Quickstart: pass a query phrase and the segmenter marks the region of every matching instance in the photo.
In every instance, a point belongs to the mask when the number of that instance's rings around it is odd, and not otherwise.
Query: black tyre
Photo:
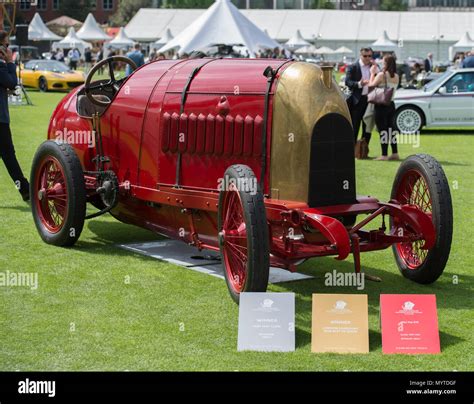
[[[448,260],[451,248],[453,225],[453,218],[452,203],[449,185],[443,169],[436,159],[426,154],[417,154],[409,157],[400,165],[393,184],[391,198],[396,200],[403,204],[415,205],[424,212],[431,216],[436,232],[436,241],[434,247],[430,250],[420,249],[425,241],[418,241],[411,243],[400,243],[393,246],[393,250],[397,264],[403,276],[418,283],[427,284],[434,282],[441,276]],[[396,224],[394,219],[391,224],[397,230],[403,228],[403,224]]]
[[[422,111],[418,107],[410,105],[399,107],[399,109],[396,112],[394,120],[395,126],[399,133],[410,134],[419,133],[424,125],[425,123],[425,117]]]
[[[45,141],[38,149],[34,157],[31,174],[30,188],[32,212],[36,227],[41,237],[46,243],[58,246],[71,246],[78,240],[83,228],[86,212],[86,194],[84,177],[81,164],[73,148],[68,144],[59,144],[53,141]]]
[[[47,92],[48,90],[48,84],[46,78],[42,77],[40,77],[39,82],[39,90],[42,92]]]
[[[226,282],[231,296],[235,302],[239,302],[240,292],[266,292],[269,276],[269,235],[263,196],[253,172],[247,165],[233,165],[226,170],[224,177],[225,188],[220,192],[219,201],[218,223],[220,247]]]

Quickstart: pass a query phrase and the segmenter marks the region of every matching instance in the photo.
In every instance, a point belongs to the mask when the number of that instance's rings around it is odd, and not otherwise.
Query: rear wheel
[[[67,144],[58,144],[52,141],[46,141],[39,148],[34,158],[32,167],[30,188],[32,211],[36,227],[41,237],[46,243],[58,246],[71,246],[78,240],[83,228],[86,211],[86,194],[83,171],[79,160],[73,148]]]
[[[46,78],[42,77],[40,77],[39,82],[39,90],[42,92],[47,92],[48,90],[48,84]]]
[[[244,165],[233,165],[226,170],[225,177],[226,189],[221,191],[219,201],[218,225],[221,254],[227,286],[232,297],[238,304],[241,292],[265,292],[267,288],[269,275],[269,236],[263,194],[258,188],[256,177],[251,169]]]
[[[417,108],[413,106],[405,106],[398,109],[395,116],[395,124],[397,129],[399,133],[404,133],[409,134],[418,133],[421,129],[423,125],[424,121],[423,113]]]
[[[453,219],[451,195],[448,182],[444,172],[438,161],[431,156],[423,154],[419,154],[407,158],[400,166],[394,181],[391,198],[396,200],[402,204],[408,204],[416,207],[431,217],[436,231],[436,241],[434,247],[430,250],[421,249],[424,240],[413,242],[399,243],[393,246],[393,250],[397,264],[403,276],[419,283],[428,284],[437,280],[445,268],[450,252],[452,237]],[[392,225],[392,231],[406,230],[406,226],[393,218]]]

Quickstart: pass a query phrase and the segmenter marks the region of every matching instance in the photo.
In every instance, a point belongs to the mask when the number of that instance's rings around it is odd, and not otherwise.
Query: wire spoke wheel
[[[402,204],[408,204],[416,207],[425,213],[432,217],[432,199],[425,178],[416,170],[410,170],[406,175],[400,185],[396,199]],[[417,269],[423,264],[429,251],[420,247],[424,244],[424,240],[418,240],[414,242],[399,243],[395,246],[409,269]]]
[[[32,167],[30,191],[32,204],[32,212],[36,227],[41,237],[46,243],[59,246],[71,246],[77,241],[83,228],[86,209],[86,193],[82,166],[72,146],[68,144],[61,144],[51,141],[46,141],[38,148],[33,161]]]
[[[427,215],[432,221],[435,232],[435,245],[429,250],[422,248],[425,242],[422,234],[420,240],[398,243],[392,246],[396,262],[403,276],[418,283],[427,284],[434,282],[443,272],[449,257],[452,238],[453,217],[451,196],[448,182],[442,167],[433,157],[423,154],[408,157],[400,166],[393,184],[391,198],[402,205],[409,205],[418,209]],[[407,224],[402,222],[399,218],[391,218],[392,234],[413,234],[414,230]]]
[[[34,185],[37,196],[35,200],[40,219],[44,226],[52,233],[57,233],[63,227],[67,212],[67,187],[64,173],[60,164],[56,158],[48,155],[42,162],[38,171]]]
[[[229,272],[227,275],[234,289],[240,293],[246,280],[247,264],[247,234],[242,205],[237,189],[234,185],[233,188],[226,192],[224,198],[224,210],[226,214],[222,230],[224,239],[223,244],[223,252],[225,265],[225,269]]]
[[[242,165],[233,165],[226,170],[225,177],[230,179],[228,187],[220,192],[219,199],[218,225],[221,254],[225,277],[229,292],[234,301],[239,302],[240,292],[261,292],[266,291],[269,273],[269,245],[268,226],[262,192],[258,189],[251,190],[246,187],[240,188],[236,185],[240,183],[251,184],[257,184],[255,176],[249,167]]]

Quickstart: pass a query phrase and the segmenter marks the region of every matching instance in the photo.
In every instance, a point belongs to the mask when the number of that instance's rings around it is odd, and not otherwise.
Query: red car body
[[[139,68],[123,83],[100,118],[100,129],[104,153],[108,157],[107,169],[116,173],[119,186],[118,202],[109,213],[118,219],[188,243],[201,249],[224,250],[226,233],[219,221],[219,198],[223,191],[218,186],[229,167],[237,164],[247,166],[255,174],[264,198],[265,218],[268,229],[269,260],[272,266],[295,270],[297,264],[310,257],[332,255],[342,260],[352,252],[359,272],[359,252],[383,249],[393,245],[405,264],[416,269],[423,265],[427,253],[437,243],[437,234],[432,215],[398,190],[399,198],[383,204],[373,197],[357,196],[355,189],[354,143],[349,112],[343,98],[328,69],[289,60],[243,59],[189,59],[157,61]],[[48,139],[55,140],[61,131],[92,131],[92,120],[77,114],[78,88],[63,99],[54,112],[48,131]],[[98,186],[94,177],[96,149],[76,143],[73,147],[82,166],[88,197],[95,193]],[[364,226],[376,218],[391,217],[391,224],[385,223],[377,230],[363,230]],[[229,287],[237,293],[248,290],[243,279]],[[284,138],[295,134],[298,150],[285,145]],[[368,215],[356,225],[357,215]],[[307,126],[310,133],[299,134]],[[405,228],[405,232],[396,233],[397,228]],[[245,247],[238,245],[239,256]],[[242,254],[243,267],[245,273],[246,261]],[[411,257],[416,249],[419,256]],[[419,181],[420,175],[411,181]]]

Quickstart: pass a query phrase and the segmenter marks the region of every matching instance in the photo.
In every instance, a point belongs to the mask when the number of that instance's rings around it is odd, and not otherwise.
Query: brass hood
[[[332,67],[320,67],[313,64],[301,62],[295,62],[283,71],[277,83],[276,91],[273,102],[273,113],[271,150],[270,189],[271,198],[276,199],[296,201],[308,203],[308,195],[311,140],[313,129],[318,120],[329,113],[336,113],[341,115],[351,123],[351,119],[348,108],[342,93],[338,86],[332,79]]]

